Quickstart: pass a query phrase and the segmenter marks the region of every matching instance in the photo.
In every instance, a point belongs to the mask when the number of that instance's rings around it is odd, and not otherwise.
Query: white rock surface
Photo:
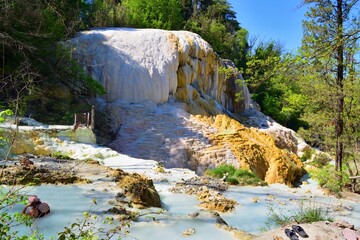
[[[298,156],[302,156],[305,150],[311,147],[294,131],[281,125],[271,118],[272,117],[267,116],[258,110],[253,108],[244,113],[247,119],[247,124],[248,124],[259,129],[259,131],[264,132],[274,137],[277,147],[287,149],[290,151],[298,155]]]
[[[217,106],[206,102],[207,107],[203,107],[204,103],[203,99],[209,96],[217,101],[225,108],[234,102],[233,96],[227,96],[226,90],[227,84],[223,73],[218,72],[223,63],[212,49],[210,45],[197,34],[185,31],[169,31],[153,29],[110,28],[82,32],[75,38],[70,41],[71,45],[74,49],[75,56],[88,72],[104,86],[107,93],[106,97],[108,101],[122,100],[132,103],[138,103],[150,100],[156,104],[168,102],[169,96],[173,95],[182,101],[187,103],[192,111],[205,113],[210,111],[214,112]]]

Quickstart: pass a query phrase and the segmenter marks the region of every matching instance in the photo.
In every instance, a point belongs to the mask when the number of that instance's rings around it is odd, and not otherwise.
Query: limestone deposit
[[[231,110],[243,111],[247,105],[242,102],[235,102],[235,95],[231,94],[234,83],[234,78],[228,83],[220,69],[224,64],[208,43],[195,33],[184,31],[169,31],[153,29],[110,28],[82,32],[75,38],[71,40],[70,44],[74,50],[74,55],[90,74],[102,84],[107,92],[106,98],[109,102],[119,100],[131,103],[138,103],[146,101],[150,101],[156,104],[167,102],[173,96],[187,104],[188,112],[207,115],[221,113],[221,106]]]
[[[106,99],[96,99],[96,110],[101,114],[96,114],[95,128],[101,139],[107,138],[106,144],[118,152],[136,158],[155,160],[167,168],[188,168],[201,175],[208,169],[224,164],[229,164],[251,170],[268,183],[284,183],[290,185],[302,175],[302,163],[293,152],[297,152],[297,146],[294,139],[287,140],[277,137],[272,137],[255,129],[249,129],[230,117],[249,108],[249,95],[246,87],[237,85],[236,76],[226,79],[220,69],[224,66],[235,67],[228,61],[222,61],[207,43],[196,34],[184,31],[168,31],[152,29],[132,29],[111,28],[83,32],[67,43],[73,48],[74,55],[90,74],[102,84],[106,90]],[[77,159],[85,159],[92,158],[98,160],[117,155],[116,151],[92,148],[81,153],[72,147],[71,141],[93,144],[96,140],[91,130],[79,128],[74,131],[69,127],[59,130],[55,130],[43,125],[26,130],[22,128],[17,132],[12,154],[32,153],[38,155],[60,154]],[[234,100],[237,91],[243,91],[244,99],[238,103]]]
[[[32,154],[40,156],[47,156],[57,153],[68,156],[75,154],[75,151],[63,152],[60,153],[59,146],[66,142],[73,141],[78,143],[93,144],[97,143],[95,135],[90,128],[82,127],[74,130],[72,126],[50,126],[46,125],[36,126],[24,126],[16,127],[15,125],[5,124],[0,126],[2,127],[4,136],[9,139],[14,139],[11,149],[11,154]]]
[[[226,79],[220,67],[235,68],[231,61],[222,61],[207,42],[194,33],[183,31],[168,31],[153,29],[110,28],[87,31],[81,33],[69,42],[74,51],[74,55],[90,74],[102,84],[106,91],[106,102],[97,105],[101,115],[110,116],[110,123],[100,124],[102,135],[113,136],[110,146],[117,151],[136,157],[155,160],[167,167],[187,167],[202,175],[206,169],[223,164],[229,164],[251,170],[268,183],[283,183],[290,184],[302,174],[302,164],[296,156],[283,148],[296,152],[295,146],[291,150],[291,142],[279,139],[275,141],[267,135],[246,128],[234,120],[224,117],[223,113],[238,113],[249,109],[249,93],[244,83],[239,85],[238,74]],[[179,109],[190,114],[204,116],[197,118],[183,114],[173,109]],[[245,98],[236,102],[236,96],[240,91]],[[165,109],[158,104],[170,104]]]
[[[264,133],[260,132],[255,129],[250,129],[245,127],[237,121],[225,115],[218,115],[215,117],[198,117],[199,121],[206,122],[217,129],[217,132],[208,136],[209,140],[213,145],[205,150],[210,152],[215,149],[222,149],[226,148],[230,149],[239,163],[239,167],[251,170],[268,183],[280,183],[291,184],[293,181],[302,176],[302,163],[298,156],[286,149],[282,149],[278,148],[273,137]]]

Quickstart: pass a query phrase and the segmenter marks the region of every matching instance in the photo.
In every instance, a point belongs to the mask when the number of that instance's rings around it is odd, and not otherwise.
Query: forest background
[[[306,4],[308,8],[303,25],[303,35],[302,46],[297,53],[287,53],[280,44],[274,41],[262,42],[249,36],[249,30],[242,28],[237,20],[235,11],[227,0],[36,0],[0,0],[0,109],[12,109],[16,115],[27,115],[48,123],[71,123],[72,114],[82,108],[78,103],[83,102],[90,96],[101,95],[105,91],[80,66],[72,57],[65,44],[57,44],[74,36],[80,31],[98,27],[119,27],[152,28],[175,30],[187,30],[197,33],[209,43],[221,58],[232,60],[246,81],[254,99],[259,105],[262,111],[283,125],[297,131],[312,146],[329,153],[335,158],[336,179],[342,179],[343,172],[352,175],[360,175],[357,167],[360,163],[360,95],[359,60],[360,17],[358,0],[299,0],[299,5]],[[323,175],[333,179],[333,173]]]

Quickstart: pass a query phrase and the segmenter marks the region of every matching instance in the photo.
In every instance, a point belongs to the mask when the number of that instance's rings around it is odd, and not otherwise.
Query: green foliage
[[[208,175],[219,178],[221,178],[226,174],[228,174],[230,176],[234,175],[235,171],[236,171],[234,166],[230,165],[222,165],[210,170],[207,170],[205,174]]]
[[[10,116],[14,114],[12,110],[8,109],[7,110],[1,111],[0,114],[0,123],[3,123],[5,120],[6,116]]]
[[[50,113],[55,112],[63,114],[65,113],[52,108],[59,105],[61,101],[49,99],[49,93],[55,84],[59,86],[74,87],[72,90],[75,96],[82,97],[91,95],[102,91],[93,79],[87,75],[81,67],[71,57],[70,51],[56,43],[74,35],[82,25],[81,16],[88,10],[84,7],[89,5],[82,0],[42,1],[27,1],[23,0],[15,1],[6,1],[0,0],[0,14],[0,31],[1,39],[0,50],[2,54],[0,68],[0,103],[7,108],[14,109],[14,116],[29,114],[41,109],[49,102],[50,107],[43,112]],[[57,91],[58,95],[63,91]]]
[[[126,22],[127,26],[143,28],[149,28],[172,29],[181,29],[183,25],[183,18],[181,14],[181,6],[178,0],[124,0],[122,4],[126,13]]]
[[[301,119],[301,117],[307,104],[308,99],[306,95],[302,94],[300,86],[296,80],[300,77],[299,70],[299,64],[297,61],[297,57],[289,54],[282,55],[282,49],[280,45],[274,42],[268,43],[261,43],[255,50],[253,54],[249,57],[245,67],[242,69],[243,75],[248,85],[253,98],[260,106],[263,113],[270,116],[279,123],[295,130],[301,127],[307,127],[306,122]]]
[[[22,236],[16,231],[14,231],[13,227],[22,224],[28,227],[30,227],[32,223],[32,219],[24,214],[18,213],[10,213],[10,210],[17,204],[23,204],[26,198],[23,193],[23,189],[19,188],[8,187],[0,186],[0,233],[1,239],[8,240],[13,239],[20,240],[29,240],[36,239],[40,240],[45,239],[36,232],[29,236],[28,235]]]
[[[309,202],[301,201],[297,209],[287,210],[283,208],[276,208],[272,205],[269,205],[268,210],[268,218],[265,224],[270,228],[271,226],[280,227],[291,224],[295,221],[299,224],[304,223],[311,223],[321,221],[329,221],[331,222],[335,220],[331,216],[328,208],[324,209],[314,202]]]
[[[94,0],[90,8],[91,10],[88,17],[90,21],[89,24],[90,26],[101,27],[113,27],[124,26],[125,22],[125,13],[124,8],[120,3],[119,1],[113,0]]]
[[[207,170],[205,173],[207,175],[219,178],[222,178],[227,182],[234,185],[266,185],[266,183],[260,179],[258,178],[256,174],[248,170],[244,169],[235,169],[235,167],[231,165],[221,165],[216,168]]]
[[[64,154],[63,154],[60,152],[55,152],[51,154],[50,157],[58,159],[69,160],[73,159],[69,156]]]
[[[232,60],[239,69],[245,66],[246,58],[249,49],[248,38],[248,33],[246,29],[240,28],[239,24],[236,20],[235,13],[232,9],[231,5],[225,0],[217,0],[215,1],[202,1],[195,7],[191,8],[184,3],[187,7],[187,14],[191,13],[190,17],[186,19],[184,29],[190,31],[197,33],[208,42],[219,55],[223,58]]]
[[[3,132],[0,128],[0,159],[3,158],[5,158],[6,159],[9,152],[8,147],[9,149],[9,140],[7,136],[6,136],[1,132]],[[5,118],[13,115],[13,111],[12,111],[8,109],[0,112],[0,124],[4,122],[7,119]],[[1,168],[3,168],[5,164],[5,163],[0,167]],[[2,171],[0,174],[1,177],[2,173]]]
[[[334,166],[328,164],[320,169],[316,169],[312,170],[309,172],[310,176],[318,181],[320,186],[327,189],[332,193],[339,195],[341,194],[341,190],[347,185],[350,183],[349,176],[347,173],[346,169],[344,169],[340,172],[341,171],[335,171]]]
[[[95,80],[84,71],[84,70],[71,54],[71,50],[65,44],[58,44],[52,48],[53,55],[47,58],[48,68],[42,70],[42,72],[46,73],[47,79],[42,88],[37,91],[26,98],[25,98],[27,105],[27,112],[35,113],[33,117],[45,123],[68,124],[72,124],[73,120],[73,114],[76,112],[84,112],[91,108],[85,101],[87,97],[104,95],[105,91],[104,88]]]
[[[309,164],[318,168],[322,168],[329,164],[329,163],[331,160],[331,159],[327,154],[323,153],[318,153],[320,154],[315,154],[311,162],[309,162]]]
[[[303,155],[301,157],[301,161],[304,162],[310,159],[315,152],[316,151],[312,148],[306,148],[304,151]]]
[[[335,167],[339,172],[342,167],[345,152],[351,153],[358,152],[358,131],[353,128],[353,113],[357,112],[358,104],[358,97],[354,97],[353,92],[355,91],[359,93],[360,89],[358,83],[359,69],[357,61],[359,50],[360,23],[358,20],[358,2],[351,0],[306,0],[305,3],[309,5],[309,10],[306,14],[306,18],[303,22],[304,35],[303,40],[303,45],[300,52],[304,66],[302,71],[305,75],[302,81],[302,92],[308,96],[308,104],[305,109],[303,119],[309,123],[309,127],[300,132],[313,146],[319,146],[322,150],[326,150],[335,153]]]

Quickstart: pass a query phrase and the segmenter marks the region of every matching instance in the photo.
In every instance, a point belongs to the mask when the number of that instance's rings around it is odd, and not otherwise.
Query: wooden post
[[[90,125],[90,112],[86,112],[85,115],[86,113],[85,117],[86,115],[86,127],[89,127]]]
[[[95,109],[94,105],[92,105],[91,110],[91,126],[90,124],[92,131],[94,129],[95,123]]]
[[[77,123],[77,115],[78,114],[74,113],[74,127]]]

